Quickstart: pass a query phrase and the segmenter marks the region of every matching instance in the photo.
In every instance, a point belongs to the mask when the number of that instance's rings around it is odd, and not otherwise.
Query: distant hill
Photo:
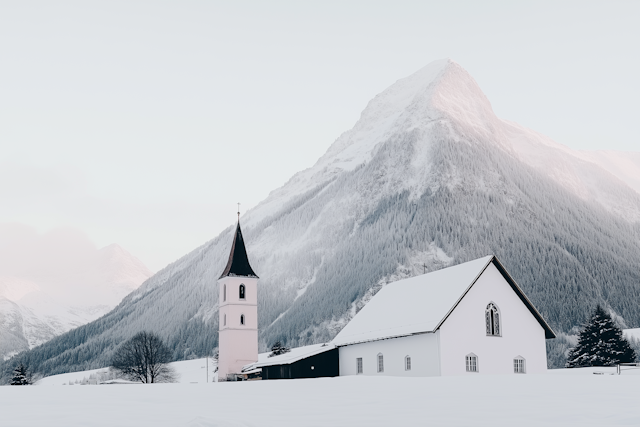
[[[39,264],[37,260],[31,262],[27,271],[14,271],[9,274],[0,274],[0,359],[7,359],[13,355],[41,344],[60,334],[94,320],[113,309],[122,299],[152,275],[142,262],[117,245],[113,244],[99,250],[88,248],[76,260],[72,254],[59,265],[50,266]],[[55,254],[50,253],[51,264],[56,264]],[[50,246],[52,252],[56,250],[55,244]],[[35,245],[28,250],[36,250]]]
[[[556,331],[568,331],[582,322],[599,302],[623,317],[630,328],[640,326],[640,194],[634,189],[640,173],[639,163],[629,163],[627,169],[605,166],[599,157],[571,150],[538,133],[496,117],[487,98],[470,75],[452,60],[439,60],[394,84],[369,102],[354,128],[341,135],[314,166],[298,173],[240,219],[251,262],[259,277],[260,350],[279,340],[291,347],[330,340],[385,283],[495,253]],[[176,360],[208,354],[217,346],[217,279],[228,256],[233,227],[156,274],[102,318],[71,331],[22,356],[48,374],[101,367],[107,364],[115,347],[138,330],[147,329],[160,333],[172,346]]]

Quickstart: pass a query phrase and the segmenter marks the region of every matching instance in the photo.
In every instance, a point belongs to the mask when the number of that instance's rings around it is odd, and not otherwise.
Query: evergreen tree
[[[14,370],[13,377],[10,383],[12,385],[32,385],[32,377],[27,366],[26,367],[21,361]]]
[[[285,346],[279,341],[277,341],[271,348],[271,353],[269,357],[277,356],[283,354],[284,354],[290,351],[290,349]]]
[[[599,304],[588,323],[580,333],[577,345],[570,351],[567,362],[566,367],[570,368],[577,367],[600,366],[613,366],[619,363],[630,363],[635,362],[636,354],[627,341],[623,336],[621,329],[614,323],[610,315],[604,311]]]

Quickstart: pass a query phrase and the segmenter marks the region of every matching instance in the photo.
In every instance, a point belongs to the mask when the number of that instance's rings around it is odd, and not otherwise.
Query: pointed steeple
[[[252,269],[249,262],[242,234],[239,222],[238,220],[233,242],[230,253],[228,262],[220,278],[231,276],[253,277],[258,279],[258,277]]]

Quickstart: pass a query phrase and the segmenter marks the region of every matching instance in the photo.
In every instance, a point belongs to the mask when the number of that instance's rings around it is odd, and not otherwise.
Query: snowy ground
[[[73,386],[54,385],[76,379],[72,375],[88,376],[88,372],[51,377],[32,387],[0,387],[0,423],[3,427],[34,426],[168,426],[202,427],[225,426],[508,426],[640,426],[640,369],[624,371],[619,377],[613,368],[600,368],[551,371],[544,375],[467,376],[439,378],[350,377],[301,380],[261,381],[238,383],[206,383],[206,371],[203,359],[177,363],[183,378],[180,384]],[[593,371],[607,374],[593,376]]]

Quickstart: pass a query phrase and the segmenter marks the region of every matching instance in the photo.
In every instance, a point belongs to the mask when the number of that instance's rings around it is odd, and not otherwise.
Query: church
[[[406,376],[440,376],[478,374],[512,374],[543,373],[547,370],[546,339],[555,338],[554,332],[497,258],[492,255],[429,273],[397,281],[384,286],[350,321],[331,342],[296,348],[287,353],[272,357],[267,353],[258,354],[257,299],[258,277],[250,266],[240,227],[238,222],[228,262],[218,282],[220,295],[219,358],[219,380],[313,378],[351,375]]]

